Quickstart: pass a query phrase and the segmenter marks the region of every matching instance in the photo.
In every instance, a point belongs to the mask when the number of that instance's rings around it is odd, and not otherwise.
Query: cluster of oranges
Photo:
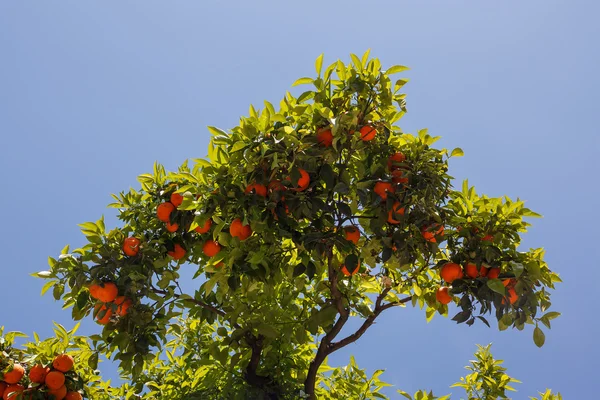
[[[24,381],[26,373],[25,367],[19,363],[15,363],[11,366],[9,371],[5,373],[0,381],[0,392],[3,400],[14,400],[21,399],[26,400],[33,399],[35,392],[40,392],[45,394],[44,399],[63,400],[83,400],[82,395],[76,391],[69,391],[66,384],[67,380],[66,374],[73,370],[74,362],[73,357],[67,354],[61,354],[55,357],[51,365],[47,366],[38,364],[31,367],[28,374],[29,382],[28,386]],[[35,398],[40,398],[39,394]]]
[[[104,282],[99,284],[94,283],[89,286],[90,296],[96,300],[97,300],[94,313],[96,316],[96,322],[100,324],[105,325],[109,323],[114,315],[121,317],[124,317],[127,313],[129,308],[132,304],[132,300],[127,298],[124,296],[119,296],[119,290],[117,286],[114,282]]]
[[[479,267],[473,263],[466,263],[464,267],[456,263],[449,262],[444,264],[440,270],[440,275],[443,280],[450,284],[458,279],[465,279],[465,277],[472,279],[482,278],[497,279],[500,274],[500,268],[496,267],[489,268],[484,266]],[[510,304],[514,304],[518,299],[519,297],[514,288],[516,281],[513,277],[502,281],[503,285],[507,288]],[[449,292],[450,287],[442,286],[436,291],[436,299],[443,304],[451,303],[452,297]],[[502,302],[504,305],[505,301],[503,298]]]

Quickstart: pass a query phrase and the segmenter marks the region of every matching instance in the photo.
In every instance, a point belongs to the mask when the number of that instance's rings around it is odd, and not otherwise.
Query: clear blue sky
[[[56,255],[65,244],[80,245],[84,242],[76,224],[106,215],[110,226],[117,224],[112,211],[105,208],[111,194],[137,185],[136,175],[150,171],[155,159],[172,169],[188,158],[205,157],[209,135],[205,126],[234,127],[250,103],[260,106],[263,99],[278,101],[296,78],[313,74],[314,59],[323,51],[329,61],[368,49],[386,65],[409,65],[408,113],[401,125],[408,132],[427,126],[432,134],[443,136],[442,146],[464,148],[466,156],[451,163],[451,172],[459,181],[466,177],[481,191],[495,196],[505,194],[526,200],[529,207],[545,215],[524,238],[525,247],[546,247],[548,263],[566,281],[553,296],[555,307],[564,316],[555,321],[542,350],[532,343],[531,330],[498,332],[479,324],[470,328],[439,317],[427,325],[423,313],[408,309],[390,310],[360,341],[330,361],[335,364],[346,363],[351,352],[363,368],[386,368],[383,378],[408,392],[429,387],[441,396],[461,375],[477,344],[494,343],[494,355],[505,360],[511,374],[524,381],[514,399],[524,399],[548,386],[563,392],[566,399],[595,398],[599,349],[597,244],[599,223],[598,154],[599,149],[598,122],[600,7],[595,1],[304,1],[300,2],[132,1],[109,2],[68,0],[36,2],[0,1],[0,172],[2,177],[0,251],[3,256],[0,278],[0,323],[9,329],[51,335],[52,320],[71,326],[70,313],[49,297],[39,298],[42,282],[27,275],[45,268],[47,255]],[[86,320],[82,332],[96,332],[101,328]]]

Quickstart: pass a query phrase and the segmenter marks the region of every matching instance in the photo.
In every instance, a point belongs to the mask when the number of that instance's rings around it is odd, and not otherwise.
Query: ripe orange
[[[296,186],[298,186],[293,190],[298,191],[302,191],[309,187],[310,181],[310,177],[306,170],[299,168],[300,177],[297,182]]]
[[[83,400],[83,399],[82,395],[78,392],[68,392],[65,397],[64,400]]]
[[[487,277],[489,270],[489,268],[484,266],[481,266],[480,271],[480,276],[483,277]]]
[[[266,186],[261,184],[253,183],[246,186],[245,193],[248,194],[254,193],[263,197],[267,197],[267,190]]]
[[[286,187],[278,180],[273,180],[269,182],[268,187],[267,187],[269,192],[281,191],[286,190]]]
[[[494,239],[493,235],[489,235],[489,234],[485,236],[482,239],[482,241],[488,241],[492,242]]]
[[[375,184],[374,188],[374,192],[378,195],[384,200],[386,200],[388,195],[388,192],[394,192],[394,189],[392,184],[388,182],[384,182],[380,181]]]
[[[331,129],[325,129],[323,130],[319,130],[317,133],[317,142],[322,146],[326,147],[330,147],[331,146],[333,141],[333,137]]]
[[[5,382],[1,381],[0,382],[0,394],[3,394],[7,386],[8,386]]]
[[[494,279],[498,278],[500,273],[500,269],[498,268],[491,268],[488,273],[487,276],[488,279]]]
[[[357,263],[357,265],[353,272],[349,272],[349,271],[344,264],[343,266],[342,264],[341,271],[345,276],[351,276],[355,274],[359,271],[360,267],[360,263]]]
[[[374,139],[377,133],[377,131],[374,127],[366,125],[367,126],[363,126],[360,130],[361,140],[366,141],[370,141]]]
[[[65,399],[67,393],[67,389],[65,385],[62,385],[62,386],[56,389],[49,390],[48,393],[54,396],[54,400],[61,400]]]
[[[96,314],[96,322],[100,324],[105,325],[109,323],[112,315],[112,309],[103,304],[100,303],[95,306]]]
[[[404,174],[405,172],[401,170],[395,170],[393,171],[392,172],[392,182],[396,184],[405,184],[409,181],[408,177],[405,177]]]
[[[25,370],[23,366],[17,363],[13,364],[12,369],[5,373],[3,379],[7,384],[16,384],[22,379],[25,374]]]
[[[211,227],[212,223],[212,221],[211,219],[207,219],[203,225],[204,226],[199,226],[195,228],[195,231],[198,233],[203,234],[209,231]]]
[[[397,215],[404,215],[405,213],[405,208],[401,206],[401,202],[395,202],[393,205],[391,210],[389,210],[387,219],[388,223],[393,224],[395,225],[400,223],[401,221],[395,219],[394,216]]]
[[[171,203],[169,202],[165,202],[160,204],[157,208],[157,215],[158,219],[164,222],[169,222],[170,218],[170,214],[175,210],[175,206]]]
[[[179,229],[179,225],[176,223],[171,224],[170,222],[167,222],[166,225],[167,232],[168,231],[172,233],[175,232]]]
[[[465,267],[465,271],[467,276],[473,279],[477,278],[479,276],[479,272],[476,264],[472,263],[467,263],[467,265]]]
[[[510,288],[515,286],[516,282],[517,281],[513,278],[508,278],[510,279],[504,279],[502,282],[504,286]]]
[[[117,297],[118,293],[118,289],[115,283],[111,282],[107,282],[105,283],[101,283],[98,288],[96,293],[97,295],[96,299],[102,302],[106,303],[111,302]]]
[[[141,241],[137,238],[133,237],[129,237],[124,240],[123,246],[123,250],[126,256],[135,256],[138,254],[140,242]]]
[[[353,242],[355,245],[359,243],[358,242],[360,238],[360,231],[354,226],[348,226],[344,228],[345,238],[347,240]]]
[[[118,306],[117,307],[116,314],[122,317],[126,315],[129,307],[132,305],[132,300],[127,298],[124,296],[120,296],[115,299],[114,304]]]
[[[23,398],[20,394],[24,391],[24,387],[22,385],[18,384],[12,384],[7,386],[3,393],[2,399],[5,400],[15,400]]]
[[[241,241],[245,240],[252,235],[252,228],[248,225],[243,225],[241,219],[237,218],[232,221],[230,228],[230,234],[234,237],[238,237]]]
[[[180,244],[176,244],[175,243],[173,251],[169,251],[166,253],[174,259],[179,260],[186,256],[186,250]]]
[[[445,264],[440,271],[440,275],[445,282],[451,283],[457,279],[462,279],[464,275],[462,269],[460,265],[455,263],[450,262]]]
[[[436,293],[436,300],[441,303],[444,304],[448,304],[452,301],[452,297],[449,292],[449,288],[447,287],[439,287]]]
[[[178,207],[182,204],[183,200],[183,196],[181,194],[177,193],[172,193],[170,197],[170,201],[173,205],[173,206],[177,208]]]
[[[44,383],[46,375],[50,370],[50,368],[49,368],[39,364],[32,367],[29,372],[29,379],[34,383]]]
[[[46,386],[51,389],[58,389],[65,384],[65,376],[62,372],[54,370],[49,372],[46,376],[45,381]]]
[[[388,158],[388,160],[387,165],[389,170],[392,171],[396,170],[401,167],[397,164],[404,162],[406,158],[404,154],[401,152],[397,152],[393,154]]]
[[[72,369],[73,365],[74,365],[74,361],[73,357],[67,354],[61,354],[57,356],[56,356],[52,364],[54,368],[55,369],[62,372],[66,372]]]
[[[219,243],[213,240],[207,240],[203,246],[203,251],[205,255],[209,257],[213,257],[219,253],[221,249],[221,247]]]
[[[422,231],[422,235],[425,240],[429,242],[436,243],[437,241],[436,236],[443,235],[444,231],[444,226],[436,223],[429,226],[423,227]]]

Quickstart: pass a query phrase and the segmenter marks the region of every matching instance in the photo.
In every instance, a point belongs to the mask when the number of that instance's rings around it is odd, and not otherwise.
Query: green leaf
[[[268,338],[275,338],[278,336],[278,332],[272,326],[262,323],[257,327],[258,332],[264,336]]]
[[[536,346],[541,347],[544,345],[545,341],[545,335],[543,331],[538,327],[537,326],[534,330],[533,335],[533,339]]]
[[[41,278],[48,278],[52,276],[53,276],[52,272],[48,271],[41,271],[31,275]]]
[[[361,59],[361,62],[363,66],[366,66],[367,64],[370,53],[370,49],[367,49],[363,55]]]
[[[292,85],[293,86],[295,86],[305,84],[309,84],[313,83],[313,79],[308,77],[304,77],[296,80]]]
[[[405,71],[410,69],[408,67],[400,65],[394,65],[386,70],[385,72],[388,76],[389,75]]]
[[[228,136],[228,134],[224,131],[219,128],[211,126],[209,126],[207,127],[210,133],[215,136]]]
[[[495,292],[500,294],[504,296],[505,294],[506,296],[506,290],[501,280],[497,279],[488,279],[487,284],[488,288],[489,288]]]
[[[361,61],[359,57],[358,56],[354,54],[350,54],[353,63],[358,71],[362,71],[363,70],[363,66]]]
[[[460,148],[456,147],[458,148],[453,149],[450,156],[453,157],[459,157],[464,156],[464,151]]]
[[[322,52],[317,58],[315,62],[315,68],[316,72],[319,77],[321,76],[322,67],[323,59],[324,54]]]
[[[549,312],[545,314],[544,315],[542,318],[547,318],[545,319],[551,320],[556,318],[560,316],[562,314],[558,312]]]

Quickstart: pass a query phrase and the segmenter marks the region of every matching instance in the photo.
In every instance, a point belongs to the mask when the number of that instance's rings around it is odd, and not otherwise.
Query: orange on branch
[[[203,248],[203,252],[206,256],[210,257],[214,257],[215,256],[221,251],[221,247],[219,243],[213,240],[208,240],[204,243]]]
[[[268,191],[271,193],[275,192],[276,191],[282,191],[286,190],[286,188],[281,182],[281,181],[275,179],[275,180],[270,181],[267,187]]]
[[[299,191],[303,191],[308,188],[308,187],[310,183],[310,177],[307,171],[301,168],[298,169],[298,170],[300,174],[300,177],[296,183],[296,187],[292,190]]]
[[[238,237],[242,241],[246,239],[251,236],[252,232],[250,225],[243,225],[241,219],[237,218],[232,221],[230,228],[230,233],[232,237]]]
[[[345,237],[346,240],[350,241],[356,245],[358,242],[360,238],[360,231],[354,226],[346,226],[348,227],[344,227],[344,231]]]
[[[341,270],[342,273],[346,276],[350,276],[354,275],[359,271],[360,267],[360,263],[357,263],[357,265],[355,269],[351,272],[347,269],[345,265],[342,265]]]
[[[490,269],[489,270],[487,276],[488,279],[496,279],[499,277],[500,273],[500,269],[498,268],[492,268]]]
[[[54,389],[48,391],[48,393],[54,396],[54,400],[64,400],[67,394],[67,389],[64,383],[61,387]]]
[[[118,289],[115,283],[111,282],[107,282],[105,283],[101,283],[96,291],[97,297],[94,297],[98,300],[105,303],[111,302],[117,297],[118,293]]]
[[[373,127],[368,125],[364,125],[360,130],[361,140],[366,141],[364,142],[373,140],[376,136],[377,134],[377,130]]]
[[[180,244],[176,243],[172,251],[168,251],[167,254],[176,260],[179,260],[185,257],[186,253],[186,249],[182,246]]]
[[[195,228],[195,231],[198,233],[202,234],[206,233],[210,230],[212,223],[212,219],[207,219],[202,226],[199,226]]]
[[[29,378],[31,382],[38,383],[43,383],[45,382],[45,378],[50,369],[49,367],[44,367],[43,365],[37,364],[32,367],[29,372]]]
[[[51,389],[58,389],[65,384],[65,375],[60,371],[54,370],[49,372],[46,376],[45,381],[46,386]]]
[[[519,295],[517,294],[515,289],[513,287],[509,287],[508,290],[508,298],[511,305],[515,303],[519,299]],[[502,300],[502,304],[505,304],[506,302],[506,298],[505,296]]]
[[[443,235],[444,231],[444,226],[436,223],[429,226],[423,227],[422,231],[421,232],[424,239],[429,242],[435,243],[437,242],[437,238],[435,237]]]
[[[124,240],[123,247],[123,251],[125,255],[130,256],[132,257],[137,255],[139,251],[140,241],[138,238],[134,237],[129,237]]]
[[[404,154],[401,152],[397,152],[393,154],[388,158],[388,160],[387,164],[389,171],[394,171],[401,167],[397,164],[404,162],[406,158]]]
[[[381,181],[375,184],[373,189],[376,194],[380,196],[383,200],[386,200],[389,192],[393,193],[394,191],[393,185],[389,182],[385,182]]]
[[[493,235],[487,234],[489,235],[485,235],[482,239],[482,241],[488,241],[493,242],[494,239]]]
[[[96,322],[102,325],[105,325],[109,323],[112,316],[112,309],[103,304],[100,303],[95,306],[96,314]]]
[[[252,193],[265,197],[267,196],[267,189],[265,185],[260,184],[256,183],[253,183],[246,186],[245,193],[248,194],[252,194]]]
[[[124,296],[119,296],[115,299],[114,304],[118,306],[117,307],[116,314],[122,317],[126,315],[128,311],[128,309],[132,304],[132,300],[127,298]]]
[[[157,215],[158,219],[164,222],[169,222],[171,213],[175,210],[175,206],[171,203],[169,202],[165,202],[158,205],[157,210]]]
[[[441,303],[447,305],[445,304],[449,304],[452,300],[452,296],[449,292],[449,287],[440,287],[436,292],[436,300]]]
[[[60,354],[55,357],[52,364],[54,369],[55,369],[62,372],[67,372],[72,369],[72,368],[74,364],[74,360],[72,356],[67,354]]]
[[[179,229],[179,225],[176,223],[171,224],[170,222],[166,222],[166,227],[167,231],[172,233],[177,231]]]
[[[183,196],[179,193],[172,193],[170,197],[170,201],[176,209],[178,207],[182,204],[183,200]]]
[[[465,272],[468,277],[474,279],[478,277],[479,275],[479,271],[477,265],[473,263],[467,263],[467,265],[465,267]]]
[[[405,184],[409,182],[409,178],[404,176],[405,172],[401,170],[395,170],[393,171],[392,172],[392,182],[396,184]]]
[[[440,275],[445,282],[451,283],[457,279],[462,279],[464,275],[463,276],[463,271],[460,265],[455,263],[450,262],[443,265],[440,271]]]
[[[15,363],[9,371],[4,374],[3,380],[8,384],[15,384],[19,382],[24,376],[25,374],[25,370],[23,366],[21,364]]]
[[[400,224],[401,221],[394,219],[395,215],[404,215],[405,213],[405,208],[403,207],[402,206],[400,202],[395,202],[392,207],[393,208],[388,211],[388,216],[387,221],[388,223],[396,225],[396,224]]]
[[[2,399],[5,400],[19,400],[23,398],[21,394],[23,393],[24,389],[23,385],[17,384],[10,384],[4,389]]]
[[[317,140],[318,144],[325,147],[329,147],[332,145],[333,139],[333,135],[331,129],[327,128],[328,129],[323,129],[318,131],[317,134]]]
[[[83,400],[83,399],[82,395],[78,392],[71,391],[73,392],[68,392],[65,397],[64,400]]]

